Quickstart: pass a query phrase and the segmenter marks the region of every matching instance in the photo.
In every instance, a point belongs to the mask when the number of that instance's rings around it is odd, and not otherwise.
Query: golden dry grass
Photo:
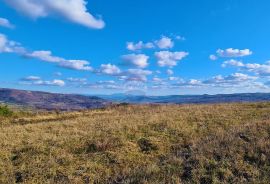
[[[194,183],[270,183],[270,103],[253,103],[251,104],[185,105],[139,105],[135,106],[130,105],[110,107],[105,109],[66,113],[16,113],[10,117],[1,117],[0,134],[0,183],[6,184],[13,183],[105,183]]]

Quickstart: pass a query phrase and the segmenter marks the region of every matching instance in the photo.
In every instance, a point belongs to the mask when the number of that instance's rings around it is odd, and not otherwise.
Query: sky
[[[0,0],[0,87],[65,93],[86,94],[90,95],[140,92],[149,95],[215,94],[257,92],[270,92],[270,0],[265,0],[230,0],[219,1],[213,0],[170,0],[166,1],[160,0],[116,0],[112,1],[96,0]]]

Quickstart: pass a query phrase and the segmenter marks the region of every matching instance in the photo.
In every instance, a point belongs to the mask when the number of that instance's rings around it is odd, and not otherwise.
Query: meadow
[[[79,183],[142,184],[163,184],[198,183],[204,184],[219,183],[270,183],[270,103],[232,103],[230,104],[196,105],[117,105],[101,109],[73,112],[50,112],[11,110],[6,107],[0,107],[0,183],[6,184],[13,183],[38,183],[42,184],[51,183]]]

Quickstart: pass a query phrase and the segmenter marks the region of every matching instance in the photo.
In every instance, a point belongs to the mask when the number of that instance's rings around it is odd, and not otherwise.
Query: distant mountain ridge
[[[138,96],[122,94],[106,95],[97,95],[100,97],[104,99],[122,103],[158,103],[165,104],[163,103],[185,104],[198,104],[219,103],[240,102],[255,102],[270,101],[270,93],[241,93],[237,94],[228,94],[206,95],[180,95],[158,96]]]
[[[81,110],[86,109],[101,108],[105,107],[110,104],[110,102],[101,98],[97,97],[79,95],[69,94],[61,94],[44,92],[36,91],[31,91],[11,89],[0,88],[0,102],[4,103],[11,104],[28,107],[39,109],[50,110],[59,110],[63,111],[68,110]]]
[[[231,94],[205,95],[181,95],[159,96],[143,96],[145,95],[138,96],[129,94],[125,94],[101,95],[90,96],[71,94],[64,94],[52,93],[36,91],[31,91],[11,89],[0,88],[0,103],[10,104],[38,109],[51,110],[59,110],[63,111],[102,108],[106,107],[114,103],[148,104],[204,104],[219,103],[242,102],[257,102],[270,101],[270,93],[253,93]]]

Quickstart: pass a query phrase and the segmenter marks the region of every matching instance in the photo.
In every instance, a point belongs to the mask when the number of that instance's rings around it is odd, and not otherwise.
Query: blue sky
[[[95,94],[105,94],[122,93],[139,90],[149,95],[234,93],[249,92],[270,92],[270,78],[270,35],[270,2],[266,0],[257,1],[253,0],[225,0],[221,1],[211,0],[200,1],[196,0],[175,0],[165,1],[159,0],[113,1],[91,0],[56,0],[0,0],[0,87],[68,93]]]

